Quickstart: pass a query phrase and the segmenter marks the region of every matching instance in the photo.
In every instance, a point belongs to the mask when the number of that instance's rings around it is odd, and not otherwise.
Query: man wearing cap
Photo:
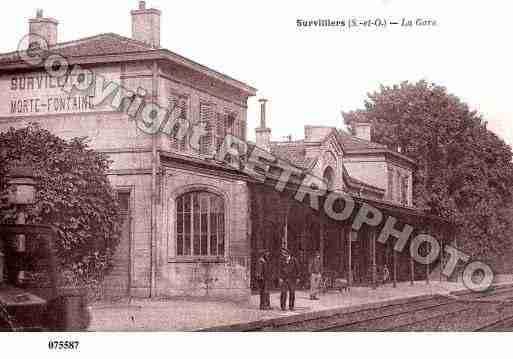
[[[300,272],[298,263],[295,257],[294,258],[286,248],[282,248],[281,252],[281,256],[279,272],[279,283],[281,292],[280,297],[280,305],[282,310],[286,311],[287,291],[289,295],[289,309],[294,310],[295,295],[295,291],[296,285],[299,279]]]
[[[260,252],[260,256],[257,263],[256,273],[256,277],[258,285],[260,297],[260,310],[267,310],[271,309],[270,302],[269,285],[271,277],[271,273],[269,260],[270,254],[268,250],[263,250]]]
[[[319,288],[322,275],[321,274],[321,259],[320,254],[317,250],[309,263],[310,283],[310,300],[318,300]]]

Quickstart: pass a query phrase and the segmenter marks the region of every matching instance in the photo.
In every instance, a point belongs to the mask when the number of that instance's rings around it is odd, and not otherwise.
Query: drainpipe
[[[157,173],[159,158],[158,160],[157,143],[157,139],[159,132],[152,134],[152,157],[151,202],[151,244],[150,267],[150,297],[156,297],[156,270],[158,253],[157,252]],[[157,104],[158,98],[158,66],[157,61],[154,61],[152,65],[152,102]]]

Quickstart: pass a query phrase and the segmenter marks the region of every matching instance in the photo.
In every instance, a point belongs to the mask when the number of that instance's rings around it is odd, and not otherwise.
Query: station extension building
[[[125,217],[122,240],[116,252],[114,268],[104,282],[105,296],[207,296],[237,300],[247,300],[251,292],[254,265],[261,249],[269,249],[276,265],[280,247],[286,246],[299,260],[306,274],[306,262],[315,251],[321,251],[323,270],[348,279],[352,285],[376,285],[381,269],[387,266],[394,281],[417,280],[436,275],[437,262],[430,267],[413,263],[407,251],[399,254],[392,250],[393,239],[384,244],[375,241],[379,229],[364,225],[359,231],[352,230],[350,220],[340,223],[296,200],[290,188],[278,191],[213,156],[228,133],[246,140],[248,98],[256,95],[256,88],[160,47],[160,10],[149,8],[141,0],[138,9],[131,11],[132,38],[106,33],[63,43],[58,42],[58,22],[38,11],[37,16],[29,21],[29,32],[34,39],[45,38],[50,50],[106,79],[138,93],[143,89],[145,98],[165,107],[179,107],[182,118],[192,123],[206,123],[205,134],[200,138],[199,148],[193,149],[186,140],[161,132],[151,135],[141,130],[129,114],[106,104],[96,106],[90,97],[73,97],[63,91],[61,84],[46,73],[44,68],[32,66],[21,60],[15,52],[0,55],[0,130],[22,127],[34,122],[63,138],[88,136],[91,147],[108,155],[112,162],[108,177],[118,194]],[[415,169],[414,161],[401,153],[371,141],[371,128],[369,123],[355,123],[350,133],[333,127],[305,126],[303,139],[273,142],[265,117],[265,100],[261,100],[261,123],[256,130],[256,145],[286,162],[299,172],[312,174],[324,180],[329,190],[339,190],[352,196],[357,205],[368,204],[397,219],[397,229],[408,223],[420,231],[438,231],[436,238],[450,241],[450,235],[440,219],[430,217],[412,205],[412,174]]]

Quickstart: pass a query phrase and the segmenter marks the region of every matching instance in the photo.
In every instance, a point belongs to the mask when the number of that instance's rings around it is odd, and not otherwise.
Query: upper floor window
[[[409,192],[409,176],[407,172],[402,172],[396,168],[389,167],[387,171],[387,199],[394,202],[399,203],[403,205],[410,205]]]
[[[224,112],[218,112],[216,115],[216,128],[214,137],[214,141],[215,149],[219,150],[225,139],[228,134],[235,136],[243,140],[245,139],[245,123],[241,121],[236,112],[229,109],[224,109]]]
[[[207,191],[194,191],[183,194],[176,199],[176,252],[177,256],[224,256],[225,246],[225,210],[224,201],[221,196]]]
[[[395,201],[399,203],[401,203],[401,193],[402,193],[401,189],[402,183],[401,174],[397,169],[396,173],[395,186],[396,186],[395,191]]]
[[[171,110],[178,120],[189,120],[189,98],[185,95],[178,95],[172,94],[169,100]],[[183,127],[180,131],[178,123],[172,128],[170,136],[171,147],[182,151],[186,150],[187,146],[187,137]]]
[[[403,178],[402,176],[401,195],[401,204],[406,205],[410,204],[409,203],[408,198],[408,194],[409,190],[408,185],[409,180],[408,176],[404,176]]]
[[[203,154],[207,154],[211,153],[213,144],[214,138],[215,120],[216,119],[215,112],[215,108],[213,103],[206,101],[200,101],[199,108],[199,121],[206,124],[205,131],[207,132],[199,138],[199,152]]]
[[[324,170],[323,177],[324,181],[326,182],[327,188],[328,190],[332,190],[333,188],[335,178],[335,174],[333,168],[329,166]]]
[[[394,174],[393,170],[389,168],[388,171],[388,183],[387,196],[389,200],[393,200],[393,196],[394,180]]]

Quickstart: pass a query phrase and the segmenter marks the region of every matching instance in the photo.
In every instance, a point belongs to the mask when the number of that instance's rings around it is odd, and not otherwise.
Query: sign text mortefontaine
[[[0,105],[0,117],[41,115],[50,114],[73,113],[91,112],[101,110],[109,110],[108,106],[102,106],[101,109],[95,106],[94,95],[94,90],[89,94],[79,93],[75,94],[68,92],[72,83],[70,78],[62,77],[60,78],[54,77],[44,72],[33,73],[6,75],[0,77],[0,90],[3,95]],[[112,78],[111,73],[104,76]]]

